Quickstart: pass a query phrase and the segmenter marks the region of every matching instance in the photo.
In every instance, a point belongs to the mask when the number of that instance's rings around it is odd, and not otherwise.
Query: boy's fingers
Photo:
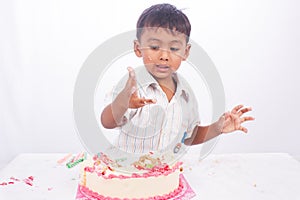
[[[127,69],[129,73],[129,77],[134,79],[135,81],[135,72],[133,68],[132,67],[128,67]]]
[[[241,118],[242,123],[243,122],[248,121],[255,120],[255,118],[250,116],[245,117]]]
[[[143,99],[144,104],[151,104],[156,103],[156,99]]]
[[[239,111],[238,114],[240,116],[241,116],[245,113],[253,110],[252,109],[251,107],[247,107],[249,108],[244,108]]]
[[[136,87],[134,85],[131,89],[131,94],[137,93],[136,92]]]
[[[235,114],[244,106],[242,105],[238,105],[234,107],[231,112]]]
[[[131,94],[135,93],[137,91],[136,87],[137,89],[136,84],[135,73],[133,69],[134,68],[129,67],[127,68],[128,70],[129,75],[126,85],[126,87],[130,93]]]
[[[136,100],[136,106],[140,107],[144,106],[148,104],[152,104],[157,102],[156,101],[155,99],[146,99],[143,97],[144,98],[139,98],[137,102]]]
[[[242,127],[242,126],[238,129],[244,132],[245,133],[249,132],[248,131],[248,129],[244,127]]]

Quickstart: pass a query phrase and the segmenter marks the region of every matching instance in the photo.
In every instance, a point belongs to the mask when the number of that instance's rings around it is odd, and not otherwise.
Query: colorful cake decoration
[[[71,160],[70,161],[66,163],[66,166],[69,168],[71,168],[75,166],[84,161],[87,157],[87,153],[86,152],[84,153],[80,153],[76,155],[78,156],[73,156]]]

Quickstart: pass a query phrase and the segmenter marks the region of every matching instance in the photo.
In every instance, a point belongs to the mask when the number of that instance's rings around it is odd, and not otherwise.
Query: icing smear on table
[[[14,177],[10,177],[9,181],[4,182],[0,183],[0,186],[3,186],[15,184],[15,182],[20,182],[20,179]],[[28,177],[24,179],[23,178],[23,183],[24,183],[30,186],[33,186],[34,177],[32,176],[30,176]]]

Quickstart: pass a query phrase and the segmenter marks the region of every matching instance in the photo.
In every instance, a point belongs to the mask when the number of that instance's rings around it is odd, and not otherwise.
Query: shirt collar
[[[147,70],[144,66],[143,67],[139,67],[135,69],[136,76],[137,82],[137,86],[138,88],[141,87],[145,89],[149,87],[157,88],[159,85],[158,83],[153,77]],[[188,84],[187,83],[180,75],[175,72],[174,74],[173,72],[173,77],[175,81],[177,84],[176,91],[175,95],[180,95],[187,103],[189,100],[189,91],[191,91]]]
[[[143,67],[139,67],[134,69],[136,74],[137,83],[137,87],[141,87],[145,88],[152,85],[153,86],[158,86],[158,84],[157,82],[147,70],[144,66]]]

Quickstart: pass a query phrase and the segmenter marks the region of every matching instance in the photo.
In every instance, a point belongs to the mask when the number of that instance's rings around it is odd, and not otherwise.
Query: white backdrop
[[[8,162],[16,155],[23,152],[78,152],[84,150],[77,135],[73,119],[72,101],[75,81],[82,64],[90,53],[104,41],[117,34],[134,29],[138,18],[142,11],[151,5],[163,1],[56,1],[20,0],[7,1],[1,0],[0,6],[0,163]],[[254,108],[252,115],[256,117],[256,121],[247,124],[250,134],[235,133],[222,136],[213,153],[248,152],[285,152],[295,155],[300,155],[299,117],[300,87],[299,75],[300,30],[299,1],[263,1],[257,0],[237,1],[226,1],[169,1],[179,8],[183,8],[192,23],[192,31],[191,38],[203,47],[217,67],[225,88],[227,109],[231,109],[234,105],[241,103]],[[209,113],[201,112],[202,119],[206,119]],[[210,122],[203,120],[204,124]]]

